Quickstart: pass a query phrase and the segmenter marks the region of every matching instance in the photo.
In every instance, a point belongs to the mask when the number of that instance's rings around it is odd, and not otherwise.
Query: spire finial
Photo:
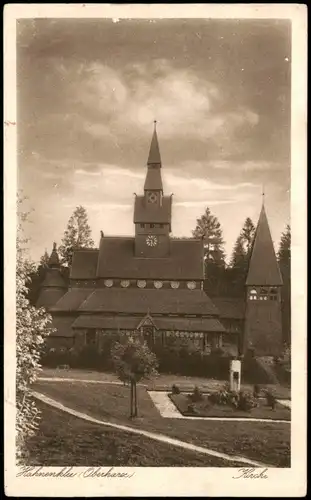
[[[262,205],[264,205],[265,199],[265,187],[263,183],[262,188]]]
[[[56,251],[56,246],[57,246],[55,241],[54,243],[53,241],[53,251]]]
[[[154,130],[156,131],[157,120],[154,120]]]

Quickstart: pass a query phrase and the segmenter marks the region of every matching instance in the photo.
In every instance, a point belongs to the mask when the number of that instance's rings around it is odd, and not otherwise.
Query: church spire
[[[249,286],[282,286],[282,280],[275,252],[266,213],[264,203],[264,190],[263,192],[263,201],[260,215],[256,230],[250,261],[246,285]]]
[[[53,249],[50,256],[48,263],[48,266],[51,268],[59,268],[60,266],[59,257],[57,251],[56,244],[54,241],[53,245]]]
[[[154,129],[150,147],[147,165],[148,168],[144,188],[145,191],[159,191],[163,192],[163,187],[161,175],[161,160],[158,141],[157,134],[156,125],[156,121],[154,121]]]
[[[157,123],[155,119],[154,124],[154,128],[153,135],[150,147],[148,160],[147,163],[148,166],[157,166],[161,169],[161,160],[158,141],[157,134],[156,125]]]

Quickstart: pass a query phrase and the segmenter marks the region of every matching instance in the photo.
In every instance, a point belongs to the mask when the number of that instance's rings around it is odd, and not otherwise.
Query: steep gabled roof
[[[212,300],[214,304],[218,310],[221,319],[231,319],[240,320],[244,319],[245,313],[245,302],[243,298],[239,298],[217,297],[213,297]]]
[[[47,267],[45,276],[43,281],[41,285],[41,288],[67,288],[67,286],[63,277],[59,269],[57,268],[48,268]]]
[[[99,252],[98,249],[85,249],[83,250],[76,250],[73,255],[73,259],[72,264],[70,275],[70,279],[78,280],[89,279],[91,280],[96,278],[96,272],[98,257]]]
[[[225,332],[224,328],[216,318],[182,318],[158,317],[152,319],[157,330],[179,331],[200,332]],[[141,318],[130,316],[126,317],[114,316],[90,315],[80,315],[73,323],[72,328],[82,329],[89,328],[113,330],[133,330],[138,329],[141,322]]]
[[[277,260],[271,235],[265,209],[263,204],[257,226],[251,255],[246,285],[251,286],[279,286],[283,284]]]
[[[133,289],[105,288],[107,289],[97,289],[80,305],[79,311],[87,313],[98,313],[102,312],[111,313],[120,313],[129,314],[133,313],[145,315],[148,310],[151,316],[155,313],[166,314],[192,314],[218,316],[218,311],[203,290],[177,290]]]
[[[101,239],[98,262],[97,275],[98,278],[142,279],[173,280],[180,280],[184,279],[193,280],[203,280],[203,261],[202,240],[188,239],[170,240],[170,256],[161,258],[147,258],[135,257],[135,239],[131,237],[105,237]]]
[[[79,307],[85,300],[88,296],[92,294],[92,290],[84,288],[72,288],[49,310],[52,312],[72,312],[77,311]]]

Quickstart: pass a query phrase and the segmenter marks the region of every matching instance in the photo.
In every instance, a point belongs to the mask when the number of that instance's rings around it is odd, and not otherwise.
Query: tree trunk
[[[134,393],[133,389],[134,389],[133,385],[133,381],[131,379],[130,384],[130,418],[133,418],[133,397]]]
[[[134,383],[134,417],[137,417],[138,415],[137,397],[137,389],[136,380]]]

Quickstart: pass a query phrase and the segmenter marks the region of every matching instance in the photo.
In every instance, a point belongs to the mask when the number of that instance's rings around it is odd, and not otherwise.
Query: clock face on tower
[[[158,241],[157,237],[154,235],[148,235],[146,238],[146,244],[151,247],[155,247],[157,245]]]
[[[156,203],[157,201],[157,194],[153,192],[152,192],[148,194],[148,202],[151,203]]]

